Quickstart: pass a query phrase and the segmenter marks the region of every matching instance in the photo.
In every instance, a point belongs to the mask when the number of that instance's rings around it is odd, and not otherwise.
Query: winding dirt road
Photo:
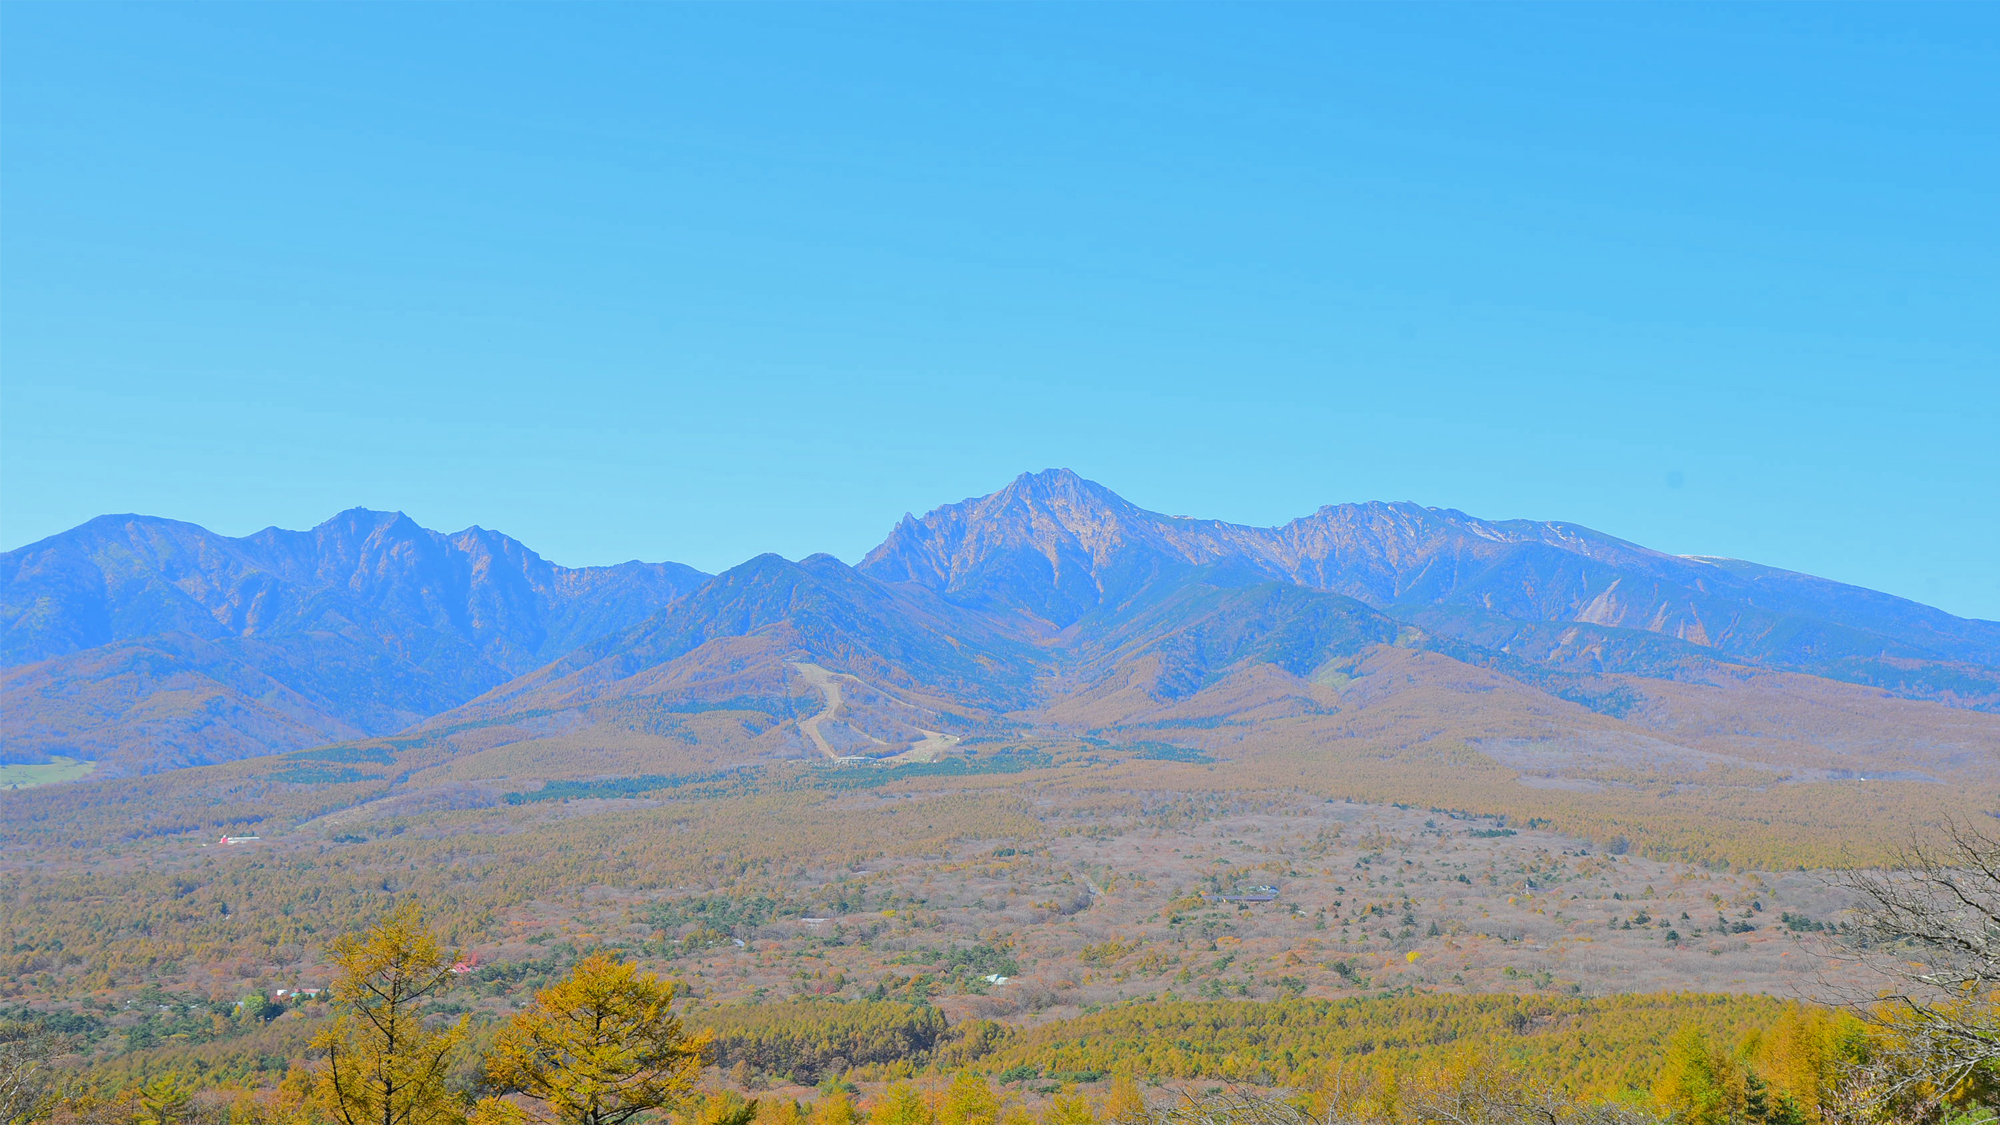
[[[820,730],[820,723],[835,716],[843,701],[837,674],[815,664],[794,661],[792,667],[810,684],[821,692],[825,701],[825,707],[812,717],[799,720],[799,727],[827,759],[836,760],[842,757],[830,744]]]
[[[822,693],[826,705],[816,715],[798,721],[799,728],[826,759],[838,761],[859,757],[881,760],[934,761],[962,741],[956,736],[916,727],[925,738],[902,753],[874,759],[872,755],[842,755],[826,739],[821,729],[823,721],[837,718],[843,702],[839,680],[850,677],[808,662],[792,662],[792,666],[804,680]],[[878,747],[887,747],[889,743],[851,726]],[[883,695],[914,711],[920,709],[884,691]]]

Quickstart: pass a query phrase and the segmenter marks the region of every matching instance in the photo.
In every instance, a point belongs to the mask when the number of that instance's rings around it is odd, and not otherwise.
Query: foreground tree
[[[577,963],[567,978],[536,993],[532,1005],[515,1016],[501,1034],[487,1063],[487,1077],[498,1087],[523,1093],[542,1102],[551,1117],[565,1125],[618,1125],[651,1110],[676,1105],[691,1096],[706,1052],[707,1036],[690,1036],[670,1009],[676,986],[600,952]]]
[[[1047,1103],[1043,1115],[1043,1125],[1097,1125],[1097,1116],[1088,1099],[1072,1085],[1066,1085]]]
[[[345,936],[328,948],[338,974],[332,990],[341,1013],[313,1042],[325,1057],[317,1075],[320,1100],[330,1116],[343,1125],[456,1125],[466,1117],[462,1100],[447,1088],[446,1077],[465,1036],[466,1021],[441,1029],[426,1025],[424,1004],[450,986],[456,953],[446,951],[423,923],[418,906],[406,901],[364,934]]]
[[[961,1072],[955,1076],[944,1092],[938,1107],[937,1118],[939,1125],[997,1125],[1003,1107],[986,1078],[970,1072]]]
[[[1854,873],[1847,882],[1862,897],[1857,913],[1859,943],[1897,983],[1874,1008],[1877,1034],[1873,1059],[1855,1077],[1870,1101],[1910,1121],[1940,1117],[1956,1105],[1992,1107],[2000,1102],[2000,842],[1967,825],[1947,821],[1936,843],[1907,848],[1895,869]]]
[[[0,1125],[21,1125],[42,1120],[69,1097],[74,1084],[74,1073],[63,1067],[59,1060],[76,1049],[72,1038],[52,1031],[40,1023],[29,1021],[0,1021]]]

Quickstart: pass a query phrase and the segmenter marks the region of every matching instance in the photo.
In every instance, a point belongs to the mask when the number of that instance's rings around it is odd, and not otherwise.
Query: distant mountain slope
[[[11,668],[0,681],[8,757],[76,752],[128,771],[215,760],[324,741],[330,735],[391,732],[462,702],[591,639],[627,627],[700,584],[708,576],[674,562],[574,569],[554,566],[508,536],[473,527],[451,535],[429,531],[401,514],[353,509],[303,533],[272,528],[237,540],[188,523],[140,516],[104,517],[0,557],[0,661]]]
[[[244,652],[240,644],[173,632],[139,640],[115,642],[52,660],[0,670],[0,714],[4,714],[5,761],[34,761],[58,754],[101,762],[104,772],[143,772],[222,762],[362,736],[369,731],[356,722],[338,717],[332,702],[296,689],[257,666],[295,663],[301,655],[320,665],[339,645],[295,646],[278,661],[271,650]],[[394,729],[398,717],[412,712],[408,703],[400,709],[371,708],[376,729]],[[428,699],[419,677],[413,695]]]
[[[1135,662],[1151,658],[1158,663],[1152,691],[1162,701],[1184,698],[1208,687],[1244,663],[1273,665],[1296,677],[1309,677],[1331,661],[1356,656],[1372,646],[1395,644],[1399,639],[1420,645],[1425,639],[1394,619],[1352,598],[1275,582],[1238,586],[1214,583],[1211,575],[1202,575],[1159,600],[1089,631],[1078,647],[1077,674],[1084,680],[1119,674]]]
[[[788,695],[813,693],[795,669],[805,662],[961,711],[989,715],[1031,703],[1035,678],[1045,662],[1032,645],[921,588],[894,588],[871,579],[828,555],[816,555],[796,563],[766,554],[732,569],[640,624],[582,647],[435,720],[433,726],[485,722],[521,713],[570,710],[606,700],[645,698],[671,710],[678,705],[736,702],[789,715]]]
[[[1238,571],[1348,596],[1446,635],[1492,639],[1505,622],[1572,623],[1654,635],[1710,649],[1721,657],[1880,686],[1902,693],[1978,707],[2000,707],[2000,623],[1969,620],[1873,591],[1738,561],[1671,556],[1571,524],[1480,520],[1458,512],[1396,502],[1334,505],[1277,528],[1260,528],[1149,513],[1065,469],[1023,475],[995,494],[905,518],[859,567],[879,580],[920,584],[968,607],[1031,614],[1064,628],[1143,596],[1170,576],[1199,566]]]
[[[903,520],[856,568],[821,554],[796,562],[763,555],[713,578],[671,563],[563,569],[493,531],[429,532],[400,514],[350,510],[305,533],[271,529],[236,540],[171,520],[111,516],[0,557],[0,692],[8,759],[64,754],[102,761],[105,775],[205,762],[407,729],[493,747],[512,739],[653,738],[692,715],[743,714],[743,745],[725,718],[704,737],[716,763],[740,754],[931,755],[959,738],[1181,719],[1315,723],[1353,705],[1344,686],[1361,667],[1408,667],[1487,690],[1498,676],[1531,712],[1622,721],[1648,712],[1673,683],[1733,692],[1759,675],[1799,672],[1962,708],[2000,711],[2000,624],[1958,618],[1899,598],[1749,563],[1668,555],[1570,524],[1488,520],[1404,503],[1331,506],[1276,529],[1149,513],[1067,470],[1024,475],[997,492]]]

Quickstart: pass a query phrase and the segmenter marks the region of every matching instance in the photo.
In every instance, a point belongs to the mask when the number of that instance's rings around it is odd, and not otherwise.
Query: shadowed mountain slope
[[[11,666],[0,681],[10,759],[72,752],[129,771],[215,760],[324,741],[330,735],[391,732],[464,701],[581,643],[632,624],[700,583],[706,575],[673,563],[571,569],[552,565],[510,537],[475,527],[451,535],[426,530],[401,514],[353,509],[307,531],[268,529],[238,540],[177,521],[135,516],[104,517],[0,557],[0,660]]]

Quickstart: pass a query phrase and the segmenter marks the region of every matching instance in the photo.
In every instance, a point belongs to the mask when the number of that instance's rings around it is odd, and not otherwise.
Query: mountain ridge
[[[1532,691],[1614,715],[1641,704],[1645,681],[1721,682],[1756,667],[1835,680],[1962,708],[2000,711],[2000,624],[1963,619],[1904,599],[1748,562],[1670,555],[1571,523],[1487,519],[1407,502],[1337,503],[1269,529],[1151,512],[1066,469],[1023,474],[993,493],[905,517],[855,567],[823,554],[793,562],[765,554],[713,577],[672,563],[562,568],[498,531],[430,532],[404,514],[351,508],[304,532],[272,528],[234,539],[171,519],[109,515],[0,557],[0,689],[9,758],[64,753],[143,771],[402,730],[498,722],[519,711],[601,716],[604,706],[715,707],[734,699],[786,700],[771,714],[846,707],[860,737],[880,746],[923,740],[888,702],[870,713],[866,690],[918,700],[933,722],[966,733],[983,724],[1035,724],[1069,692],[1169,709],[1260,666],[1283,673],[1264,687],[1305,701],[1383,648],[1419,650],[1498,673]],[[846,694],[821,698],[831,675]]]
[[[1347,595],[1382,610],[1415,619],[1436,606],[1464,607],[1509,620],[1582,623],[1636,629],[1714,648],[1723,655],[1818,674],[1845,668],[1847,678],[1869,683],[1867,661],[1887,658],[2000,667],[2000,624],[1964,619],[1906,599],[1758,564],[1666,554],[1568,522],[1484,521],[1457,511],[1401,502],[1330,505],[1276,527],[1262,528],[1146,512],[1066,469],[1021,475],[999,492],[905,518],[858,568],[889,581],[915,581],[968,604],[1026,609],[1065,627],[1105,601],[1128,593],[1133,575],[1157,572],[1164,566],[1237,565],[1274,579]],[[1974,696],[2000,698],[2000,679],[1975,690]]]
[[[308,730],[386,734],[458,704],[586,640],[620,629],[698,585],[707,575],[673,562],[570,569],[551,564],[515,539],[477,526],[446,534],[423,528],[403,513],[351,508],[303,532],[272,527],[232,539],[182,521],[132,515],[100,517],[0,557],[0,701],[7,705],[7,755],[115,749],[120,725],[132,727],[133,762],[203,760],[202,741],[228,756],[268,743],[280,748],[309,736],[270,738],[264,701],[276,684],[295,696],[281,709]]]

